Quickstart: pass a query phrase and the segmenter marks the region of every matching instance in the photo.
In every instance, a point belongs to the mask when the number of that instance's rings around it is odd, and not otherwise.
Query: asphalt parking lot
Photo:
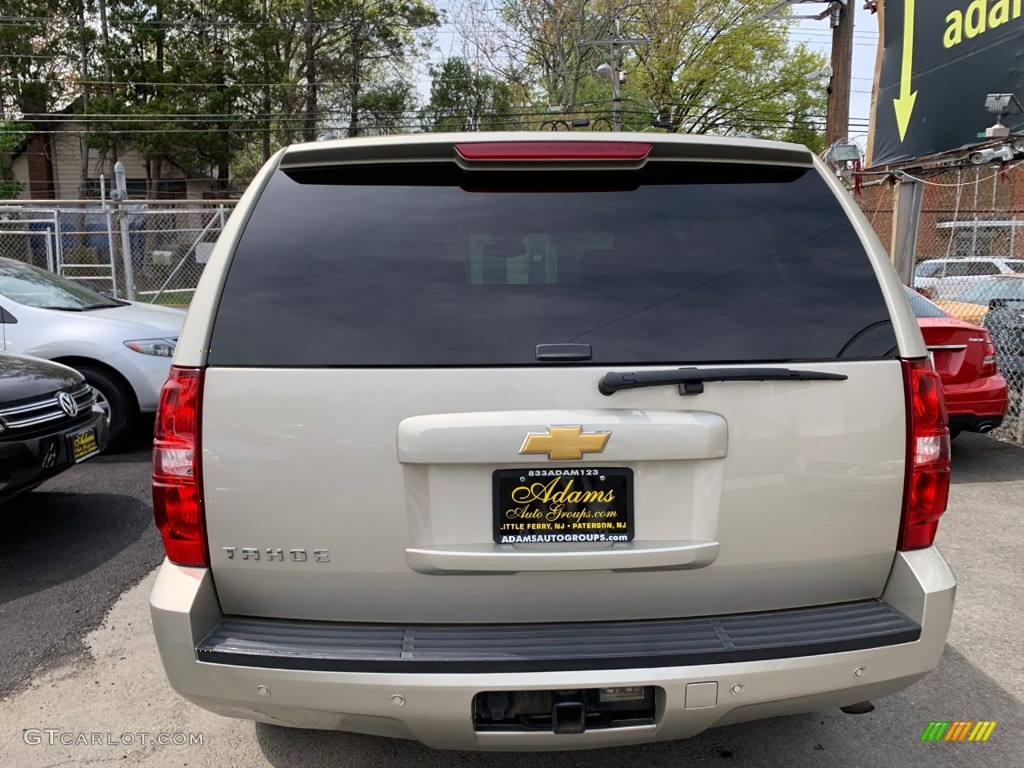
[[[877,703],[874,713],[855,716],[829,711],[715,729],[691,740],[635,748],[547,754],[501,754],[436,752],[416,744],[341,733],[287,730],[222,718],[197,709],[176,696],[165,681],[152,638],[146,604],[154,570],[163,555],[149,506],[147,438],[142,434],[131,450],[86,462],[0,510],[5,534],[0,551],[0,766],[23,767],[114,763],[150,766],[272,766],[294,768],[321,766],[560,766],[819,766],[1024,766],[1024,581],[1019,553],[1024,549],[1024,449],[968,433],[954,443],[953,490],[937,541],[960,579],[957,606],[946,652],[937,671],[913,688]],[[987,743],[921,743],[920,736],[930,720],[995,720],[998,724]],[[154,744],[158,734],[167,734],[169,744]]]

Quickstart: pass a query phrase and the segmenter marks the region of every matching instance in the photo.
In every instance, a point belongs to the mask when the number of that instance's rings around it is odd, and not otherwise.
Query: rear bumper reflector
[[[196,648],[197,660],[207,663],[294,670],[393,673],[486,673],[646,668],[766,660],[869,649],[918,641],[921,626],[878,599],[830,606],[714,617],[639,621],[514,625],[438,625],[342,624],[225,617]]]

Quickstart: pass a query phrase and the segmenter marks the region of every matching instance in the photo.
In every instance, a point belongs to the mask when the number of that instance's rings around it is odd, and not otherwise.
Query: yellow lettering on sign
[[[975,0],[968,6],[964,20],[964,32],[968,38],[972,38],[986,31],[986,20],[987,0]]]
[[[962,41],[963,27],[963,14],[959,11],[954,11],[945,17],[948,25],[943,39],[944,47],[950,48]]]
[[[945,20],[947,24],[943,37],[944,48],[950,48],[963,42],[964,38],[972,39],[988,31],[1011,21],[1021,18],[1023,0],[997,0],[972,0],[964,11],[955,10],[948,14]]]
[[[1010,20],[1010,9],[1009,0],[995,0],[990,9],[988,21],[989,28],[995,28]]]

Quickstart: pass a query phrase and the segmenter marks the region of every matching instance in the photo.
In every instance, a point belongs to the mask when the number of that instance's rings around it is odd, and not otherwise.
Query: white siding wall
[[[56,136],[51,146],[54,183],[57,199],[77,199],[79,195],[81,145],[77,132],[73,129],[67,129]],[[127,180],[146,180],[145,162],[141,155],[133,150],[127,150],[118,157],[124,166]],[[89,160],[88,175],[90,179],[98,179],[101,174],[106,175],[108,192],[112,186],[110,163],[102,161],[94,152]],[[14,160],[14,177],[26,187],[20,196],[23,200],[29,198],[29,176],[27,156],[23,154]],[[188,197],[200,199],[211,186],[209,182],[198,181],[187,183]],[[179,168],[164,162],[162,173],[163,179],[182,179],[183,175]]]

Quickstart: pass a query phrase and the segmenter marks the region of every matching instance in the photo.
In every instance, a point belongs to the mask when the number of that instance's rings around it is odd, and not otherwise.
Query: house
[[[19,199],[55,199],[66,200],[99,198],[101,194],[100,176],[104,175],[108,197],[113,185],[110,159],[102,157],[97,149],[88,147],[83,140],[81,123],[71,119],[73,106],[60,112],[32,117],[30,122],[35,130],[12,155],[13,178],[24,186]],[[155,199],[208,199],[222,196],[215,193],[218,181],[213,178],[187,178],[183,170],[171,161],[163,160],[161,178],[154,184],[149,184],[146,159],[130,146],[117,157],[125,169],[128,194],[131,199],[145,199],[154,197],[149,192],[152,185],[156,187]],[[81,181],[83,151],[86,155],[87,181],[83,188]]]

